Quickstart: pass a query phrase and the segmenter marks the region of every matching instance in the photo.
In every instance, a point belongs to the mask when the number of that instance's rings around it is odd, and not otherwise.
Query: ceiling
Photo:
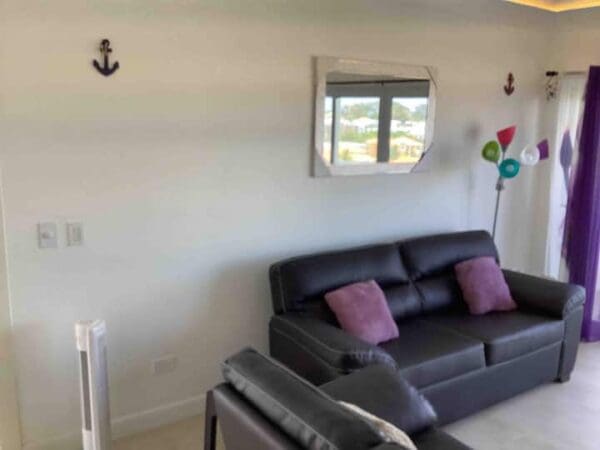
[[[559,12],[595,7],[600,7],[600,0],[506,0],[508,1],[533,7],[555,12]]]

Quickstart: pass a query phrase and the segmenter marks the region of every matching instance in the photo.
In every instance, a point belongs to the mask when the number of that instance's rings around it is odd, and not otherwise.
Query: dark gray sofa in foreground
[[[583,288],[506,270],[504,274],[519,309],[513,312],[495,313],[479,317],[469,315],[454,275],[454,265],[461,261],[480,256],[499,256],[488,232],[475,231],[440,235],[295,258],[271,266],[270,277],[275,314],[270,323],[270,354],[315,385],[321,385],[373,365],[383,365],[397,372],[420,391],[433,404],[442,425],[451,422],[543,383],[554,381],[567,381],[574,366],[579,342],[585,292]],[[385,292],[391,312],[399,326],[399,338],[374,347],[343,332],[324,300],[324,293],[348,284],[375,279]]]
[[[468,450],[469,448],[435,427],[435,413],[429,403],[394,370],[384,366],[374,366],[357,371],[351,375],[334,380],[318,388],[277,362],[251,349],[246,349],[228,359],[222,367],[226,382],[208,392],[206,407],[205,450],[216,450],[217,421],[220,427],[227,450],[297,450],[305,449],[322,450],[403,450],[403,446],[384,442],[379,432],[367,422],[339,405],[336,400],[352,403],[397,426],[410,435],[419,450]]]

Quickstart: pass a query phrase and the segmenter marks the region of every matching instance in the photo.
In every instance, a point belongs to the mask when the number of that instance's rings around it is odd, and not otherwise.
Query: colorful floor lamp
[[[521,162],[513,158],[507,158],[506,153],[514,138],[516,131],[516,125],[497,132],[497,140],[490,141],[483,146],[482,155],[485,160],[496,165],[499,172],[499,176],[496,185],[497,192],[492,235],[495,239],[501,194],[505,187],[505,180],[514,178],[520,173],[521,165],[534,166],[541,160],[549,158],[549,145],[547,140],[542,141],[535,147],[527,146],[521,153],[520,158]]]

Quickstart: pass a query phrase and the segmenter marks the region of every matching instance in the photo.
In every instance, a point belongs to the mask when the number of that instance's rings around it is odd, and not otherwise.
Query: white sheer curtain
[[[567,273],[562,254],[564,222],[568,196],[568,187],[566,181],[565,172],[561,163],[560,152],[567,132],[573,148],[573,161],[570,167],[574,167],[579,133],[580,120],[583,111],[586,79],[586,75],[582,73],[563,76],[560,82],[560,90],[558,98],[558,108],[556,118],[556,135],[554,141],[554,148],[550,155],[551,173],[551,178],[549,194],[549,210],[545,265],[545,272],[547,276],[563,280],[567,280]]]

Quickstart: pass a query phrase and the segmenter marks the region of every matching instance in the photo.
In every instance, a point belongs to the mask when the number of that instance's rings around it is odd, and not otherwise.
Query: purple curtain
[[[567,208],[564,247],[570,282],[584,286],[587,292],[582,333],[582,339],[589,341],[600,340],[600,322],[595,315],[594,309],[598,301],[596,297],[596,287],[600,248],[600,67],[591,67],[588,80],[578,157]]]

